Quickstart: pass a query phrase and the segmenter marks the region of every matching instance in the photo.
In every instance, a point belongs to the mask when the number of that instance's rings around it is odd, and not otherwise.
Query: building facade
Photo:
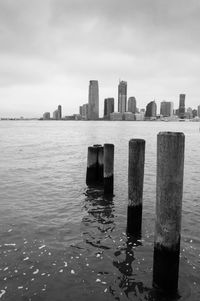
[[[184,94],[180,94],[179,99],[179,118],[184,119],[185,117],[185,97],[186,95]]]
[[[58,105],[58,110],[57,108],[58,114],[58,120],[61,120],[62,118],[62,109],[61,105]]]
[[[173,111],[174,105],[173,107],[173,102],[169,102],[163,101],[162,103],[161,101],[160,110],[160,115],[162,115],[164,117],[169,117],[173,115]]]
[[[127,82],[123,81],[120,81],[118,87],[118,112],[122,113],[126,112],[127,102]]]
[[[45,112],[43,115],[43,120],[50,120],[50,112]]]
[[[128,121],[134,121],[135,119],[135,115],[131,112],[125,112],[123,115],[123,120]]]
[[[110,114],[114,112],[114,98],[106,98],[104,101],[104,119],[110,119]]]
[[[147,104],[146,109],[145,117],[148,118],[156,118],[157,112],[157,106],[155,101],[151,101],[151,102]]]
[[[58,120],[59,118],[58,119],[59,115],[58,110],[55,110],[53,113],[53,118],[54,120]]]
[[[137,111],[136,102],[136,98],[134,97],[129,97],[128,102],[128,112],[136,113]]]
[[[98,81],[96,80],[90,80],[89,85],[89,89],[88,106],[88,119],[91,120],[98,120],[99,118],[99,90]]]
[[[81,116],[83,120],[88,120],[88,109],[89,105],[87,104],[83,104],[82,108],[82,112]]]
[[[200,104],[197,108],[197,116],[200,117]]]
[[[115,121],[122,121],[123,119],[123,114],[119,112],[114,112],[110,114],[110,120]]]

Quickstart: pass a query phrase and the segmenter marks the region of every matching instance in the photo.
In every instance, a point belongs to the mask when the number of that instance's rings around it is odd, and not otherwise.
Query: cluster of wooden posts
[[[185,137],[183,133],[175,132],[160,132],[157,136],[157,164],[156,187],[156,207],[155,224],[154,247],[153,270],[153,286],[168,293],[176,293],[178,288],[179,261],[180,251],[181,222],[183,184],[184,159]],[[127,232],[130,235],[137,236],[141,231],[142,219],[144,170],[145,156],[145,140],[141,139],[130,139],[129,144],[128,186]],[[91,185],[99,183],[103,184],[105,194],[113,194],[114,144],[104,144],[104,146],[96,145],[88,148],[87,176],[86,181],[87,185]]]

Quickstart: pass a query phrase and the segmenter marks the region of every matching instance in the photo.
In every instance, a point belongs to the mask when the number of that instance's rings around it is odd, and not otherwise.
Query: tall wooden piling
[[[113,171],[114,173],[114,145],[112,144],[104,144],[104,161],[103,159],[104,165],[104,193],[107,194],[113,194],[114,176]]]
[[[129,154],[128,177],[128,197],[127,220],[127,233],[136,236],[140,236],[141,232],[142,220],[142,209],[143,189],[144,173],[145,151],[145,140],[141,139],[131,139],[129,142]]]
[[[157,169],[156,192],[156,216],[155,227],[154,250],[153,277],[153,286],[168,293],[176,293],[178,288],[179,260],[180,249],[181,225],[182,198],[183,188],[184,155],[184,149],[185,137],[183,133],[173,132],[160,132],[157,137]]]

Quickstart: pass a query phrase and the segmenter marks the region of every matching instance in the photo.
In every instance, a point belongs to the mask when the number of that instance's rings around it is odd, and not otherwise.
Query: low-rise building
[[[123,114],[119,112],[112,112],[114,113],[110,113],[110,120],[115,121],[122,121],[123,119]]]
[[[131,112],[125,112],[123,115],[123,119],[126,121],[134,121],[135,119],[135,117],[133,113]]]

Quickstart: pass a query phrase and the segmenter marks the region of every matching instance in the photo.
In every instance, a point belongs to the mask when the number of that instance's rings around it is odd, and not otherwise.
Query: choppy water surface
[[[156,161],[156,136],[159,131],[184,131],[186,138],[184,188],[183,206],[181,252],[179,286],[179,295],[174,300],[200,300],[200,236],[199,232],[200,216],[200,140],[199,123],[185,122],[168,123],[162,122],[73,122],[52,121],[48,122],[36,121],[0,121],[0,128],[0,299],[12,301],[24,300],[46,300],[50,301],[63,300],[173,300],[167,296],[160,296],[152,290],[152,269],[155,199]],[[144,188],[143,228],[142,239],[137,242],[126,236],[127,181],[128,141],[132,138],[144,138],[146,142],[146,154]],[[106,199],[98,189],[87,189],[85,183],[87,146],[101,143],[115,143],[115,189],[113,198]]]

